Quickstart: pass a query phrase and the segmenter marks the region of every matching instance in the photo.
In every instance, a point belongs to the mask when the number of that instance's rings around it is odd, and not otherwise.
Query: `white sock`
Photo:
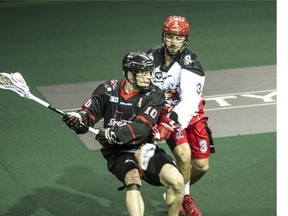
[[[189,195],[190,193],[190,180],[188,183],[184,185],[184,195]]]

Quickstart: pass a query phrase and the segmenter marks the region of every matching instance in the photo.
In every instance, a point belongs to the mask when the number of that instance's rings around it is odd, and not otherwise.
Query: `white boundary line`
[[[210,95],[208,96],[204,95],[204,98],[210,99],[211,98],[225,96],[238,95],[249,94],[254,93],[258,93],[273,92],[277,92],[277,90],[276,89],[273,89],[269,90],[262,90],[256,91],[244,92],[234,93],[224,94],[214,95]]]
[[[225,107],[215,108],[205,109],[205,113],[207,111],[213,111],[224,110],[231,109],[246,108],[255,107],[262,106],[275,105],[278,103],[274,102],[273,103],[269,103],[255,104],[250,105],[234,106]],[[71,112],[81,109],[79,108],[72,108],[70,109],[64,109],[61,111],[66,112]]]
[[[218,108],[204,109],[205,113],[207,111],[214,111],[223,110],[232,109],[245,108],[256,107],[260,106],[275,105],[278,103],[274,102],[272,103],[268,103],[256,104],[248,105],[236,106],[222,107]]]
[[[277,103],[278,102],[274,102],[272,103],[268,103],[254,104],[248,105],[234,106],[230,106],[215,108],[204,108],[205,112],[208,111],[213,111],[224,110],[233,109],[246,108],[262,106],[272,105],[276,105]],[[271,90],[266,90],[252,91],[246,92],[232,93],[226,94],[214,95],[204,96],[205,99],[209,99],[218,97],[238,95],[248,94],[255,93],[275,92],[277,92],[276,89],[269,89]],[[75,111],[81,109],[79,108],[71,108],[69,109],[63,109],[64,112],[70,112]]]

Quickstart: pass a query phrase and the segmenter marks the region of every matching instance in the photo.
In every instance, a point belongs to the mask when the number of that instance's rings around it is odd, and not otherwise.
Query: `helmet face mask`
[[[163,38],[164,46],[168,55],[173,56],[175,56],[182,52],[184,48],[185,48],[187,44],[187,40],[186,36],[182,35],[168,34],[164,34]]]
[[[132,73],[133,78],[131,80],[130,78],[130,83],[136,84],[134,86],[139,90],[143,92],[144,91],[149,90],[151,85],[151,71],[147,71],[145,72],[141,72],[134,74]]]
[[[123,58],[122,67],[123,72],[124,76],[130,84],[131,84],[137,89],[142,92],[146,92],[150,90],[151,86],[151,73],[154,67],[153,61],[152,60],[146,53],[142,52],[132,52],[128,54]]]
[[[175,56],[182,52],[185,47],[187,47],[188,43],[188,39],[190,31],[190,28],[188,22],[185,17],[177,16],[169,16],[165,22],[164,21],[162,32],[162,43],[163,43],[166,50],[167,54],[174,57]]]

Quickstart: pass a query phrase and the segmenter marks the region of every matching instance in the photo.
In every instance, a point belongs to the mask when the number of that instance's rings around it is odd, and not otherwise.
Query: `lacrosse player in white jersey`
[[[202,94],[205,78],[204,71],[196,54],[187,48],[190,29],[187,19],[181,16],[169,16],[164,23],[162,31],[162,45],[151,49],[147,52],[154,62],[154,69],[152,75],[152,83],[162,89],[165,93],[166,105],[164,109],[164,114],[180,124],[180,128],[175,129],[170,137],[166,141],[174,155],[176,159],[178,169],[184,178],[185,190],[184,198],[182,206],[179,210],[179,214],[185,214],[188,216],[202,216],[201,212],[196,206],[190,192],[190,186],[196,182],[208,171],[210,154],[214,152],[214,146],[211,131],[207,125],[208,118],[204,113],[203,107],[205,103]],[[166,128],[160,127],[159,131],[164,130]],[[163,140],[162,137],[158,140]]]

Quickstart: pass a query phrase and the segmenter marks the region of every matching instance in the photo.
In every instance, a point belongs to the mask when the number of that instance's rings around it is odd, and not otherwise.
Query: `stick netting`
[[[13,91],[20,95],[21,97],[25,97],[29,98],[29,97],[31,94],[27,85],[23,77],[19,72],[14,72],[16,73],[7,74],[9,73],[0,73],[0,88]]]

